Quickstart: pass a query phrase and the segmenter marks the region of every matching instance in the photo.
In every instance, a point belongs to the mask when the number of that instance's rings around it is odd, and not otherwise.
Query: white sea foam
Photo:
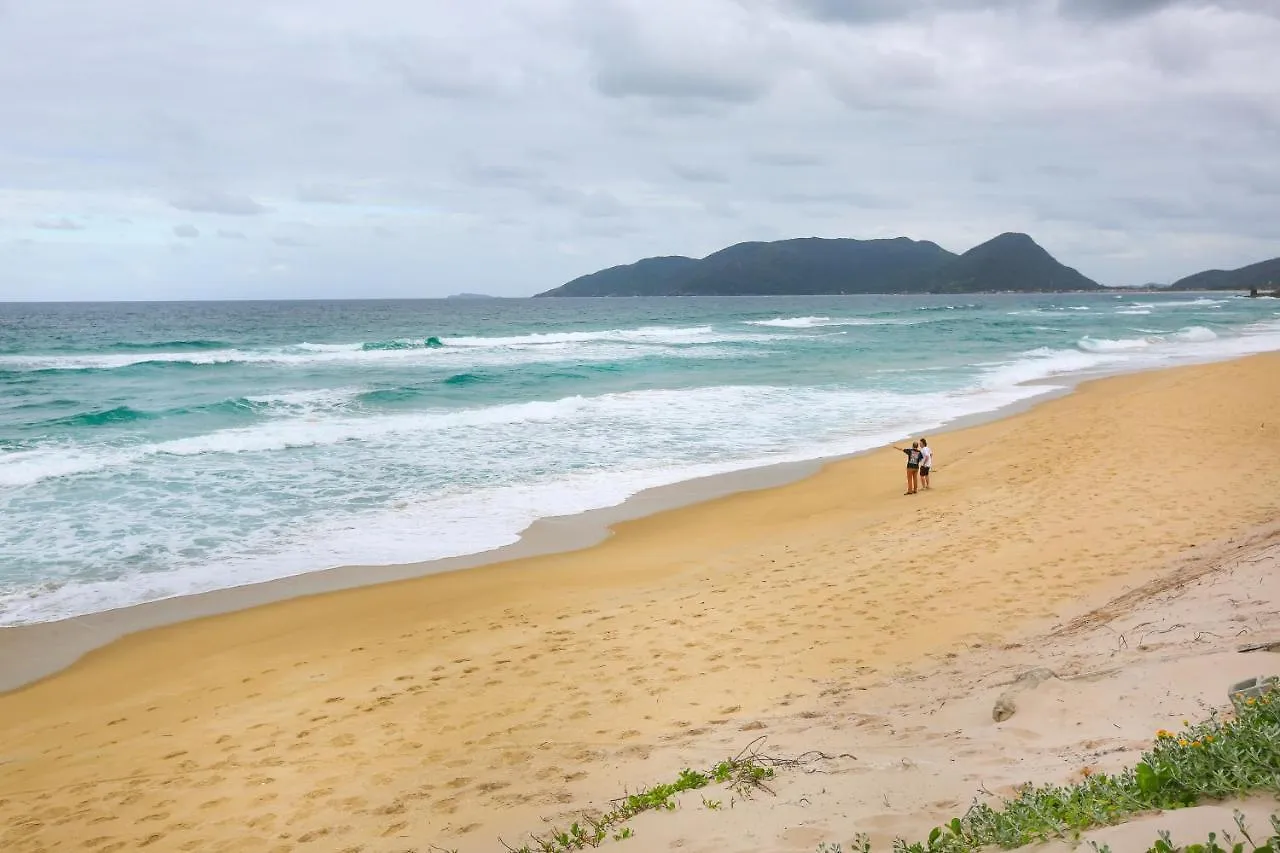
[[[1227,303],[1228,299],[1217,299],[1206,297],[1200,297],[1190,300],[1164,300],[1133,303],[1132,307],[1145,309],[1160,308],[1183,308],[1187,307],[1200,308],[1215,308]]]
[[[248,399],[267,408],[254,423],[183,438],[52,445],[0,454],[0,488],[0,511],[11,524],[0,532],[0,550],[17,573],[30,564],[46,573],[0,585],[0,625],[32,622],[352,563],[391,563],[472,553],[507,543],[536,518],[612,505],[645,488],[757,465],[853,452],[909,434],[932,431],[948,419],[987,412],[1045,392],[1068,377],[1214,359],[1280,348],[1280,317],[1229,330],[1225,325],[1116,331],[1124,321],[1058,310],[1059,325],[1040,327],[1056,344],[981,364],[944,364],[945,357],[893,374],[891,391],[848,386],[723,385],[574,395],[520,403],[407,411],[368,410],[355,403],[362,389],[351,373],[342,387],[320,390],[289,386]],[[315,364],[331,358],[359,365],[400,358],[406,363],[495,364],[633,357],[635,352],[749,355],[768,349],[730,346],[730,342],[797,337],[796,330],[879,318],[778,317],[816,322],[770,332],[697,325],[482,338],[434,349],[361,351],[358,344],[310,344],[264,355]],[[1173,327],[1200,317],[1167,312],[1151,324]],[[115,576],[64,569],[84,565],[111,568]],[[38,509],[23,509],[26,526],[12,522],[25,500]],[[113,499],[84,503],[84,494],[109,494]]]
[[[1190,326],[1182,329],[1172,336],[1175,340],[1190,342],[1204,342],[1216,340],[1219,336],[1212,330],[1206,327],[1198,326]]]
[[[482,366],[571,360],[588,361],[608,361],[640,358],[657,353],[681,357],[705,357],[707,345],[764,342],[781,337],[761,332],[719,331],[712,326],[654,327],[574,332],[536,333],[513,336],[465,336],[441,338],[442,346],[427,346],[424,339],[334,344],[303,342],[293,346],[258,349],[65,355],[0,355],[0,369],[31,371],[42,370],[111,370],[143,364],[172,364],[205,365],[234,364],[305,367],[323,364],[462,365]],[[689,351],[690,345],[699,345],[704,351]]]
[[[599,342],[614,342],[656,344],[693,344],[716,343],[770,339],[769,336],[717,331],[713,326],[704,325],[691,327],[647,327],[596,331],[540,333],[506,337],[462,337],[442,339],[446,346],[477,347],[538,347],[552,345]]]
[[[479,409],[430,419],[383,415],[355,424],[340,418],[302,430],[303,417],[286,429],[228,430],[195,440],[162,443],[132,461],[135,477],[175,483],[208,466],[176,461],[174,454],[231,454],[212,469],[223,473],[190,495],[191,507],[144,543],[130,542],[126,531],[152,510],[103,506],[93,520],[51,512],[40,549],[84,548],[91,542],[120,563],[120,551],[158,554],[165,571],[130,570],[115,578],[0,594],[0,625],[39,621],[148,600],[270,579],[346,563],[392,563],[473,553],[511,542],[532,520],[616,504],[643,489],[733,470],[851,452],[882,444],[902,434],[933,430],[948,419],[990,410],[1044,392],[1044,388],[1009,388],[921,394],[819,388],[726,386],[700,389],[639,391]],[[310,515],[280,518],[267,532],[251,526],[199,560],[183,556],[187,544],[206,535],[199,525],[226,522],[214,510],[228,500],[220,491],[244,476],[271,482],[271,489],[238,496],[238,510],[249,523],[260,513],[276,513],[281,495],[312,498]],[[298,441],[338,441],[325,455],[331,466],[360,459],[362,467],[397,477],[402,499],[370,502],[376,480],[352,481],[340,502],[325,497],[326,478],[307,457],[273,451],[298,447]],[[521,482],[483,486],[453,482],[433,465],[464,475],[483,464],[500,479],[521,478]],[[589,469],[532,476],[538,460],[555,453],[583,461]],[[436,488],[422,489],[416,481],[435,475]]]
[[[282,392],[274,394],[252,395],[245,397],[249,402],[263,405],[274,411],[291,413],[300,411],[311,412],[323,412],[350,405],[364,389],[355,386],[334,388],[308,389]]]
[[[1059,376],[1098,369],[1111,361],[1108,357],[1074,350],[1057,349],[1045,347],[1029,351],[1014,359],[984,366],[980,381],[984,388],[1003,388],[1020,384],[1037,382]]]
[[[1153,332],[1142,338],[1128,339],[1097,339],[1086,336],[1077,341],[1077,347],[1087,352],[1099,353],[1144,350],[1150,347],[1173,343],[1204,343],[1217,340],[1220,336],[1211,329],[1200,326],[1185,327],[1174,333]]]
[[[865,317],[835,318],[824,316],[807,316],[803,317],[781,317],[765,320],[743,321],[748,325],[767,327],[801,329],[808,328],[840,326],[916,325],[924,321],[901,318],[883,318]]]
[[[369,416],[347,415],[315,417],[309,411],[292,418],[281,418],[244,427],[232,428],[180,439],[120,447],[68,450],[60,446],[0,455],[0,485],[25,486],[47,479],[95,472],[136,463],[153,456],[199,456],[215,454],[249,454],[337,445],[354,441],[383,441],[413,437],[455,429],[502,425],[507,426],[557,420],[572,420],[595,399],[576,396],[553,401],[539,401],[457,410],[430,410]]]
[[[1078,318],[1085,321],[1090,320],[1080,312],[1087,312],[1091,310],[1088,306],[1047,306],[1042,308],[1023,309],[1005,312],[1007,316],[1053,316],[1057,319],[1064,319],[1070,317]]]
[[[1097,339],[1086,336],[1078,340],[1074,349],[1038,348],[1009,361],[980,365],[983,369],[983,384],[989,387],[1002,387],[1010,383],[1036,382],[1059,376],[1146,369],[1185,362],[1203,362],[1280,349],[1280,322],[1260,322],[1243,327],[1234,335],[1223,337],[1210,328],[1199,326],[1185,327],[1175,332],[1142,329],[1147,335],[1141,338]]]
[[[1146,338],[1130,339],[1097,339],[1086,336],[1077,341],[1076,347],[1086,352],[1097,353],[1124,352],[1144,349],[1151,345],[1152,341]]]

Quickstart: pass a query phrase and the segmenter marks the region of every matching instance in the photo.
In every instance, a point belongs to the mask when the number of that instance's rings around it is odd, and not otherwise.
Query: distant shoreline
[[[884,296],[928,296],[933,297],[970,296],[1107,295],[1134,294],[1159,295],[1165,294],[1238,295],[1248,297],[1248,289],[1232,289],[1212,290],[1192,289],[1184,290],[1168,288],[1153,289],[1103,285],[1104,290],[1089,289],[1041,290],[921,291],[873,291],[850,293],[793,293],[681,294],[641,295],[606,294],[590,295],[575,295],[546,292],[525,298],[590,299],[626,298],[631,299],[704,298],[716,299],[727,298],[798,298]],[[1259,294],[1259,297],[1270,297],[1272,294]]]
[[[1168,288],[1157,289],[1104,285],[1101,290],[1006,291],[928,292],[902,291],[886,291],[850,293],[740,294],[698,294],[639,296],[570,296],[543,294],[533,294],[521,296],[491,296],[475,299],[461,299],[454,296],[397,296],[348,298],[304,297],[286,298],[151,300],[89,300],[67,301],[0,300],[0,306],[63,306],[249,304],[423,302],[504,301],[511,302],[547,298],[574,298],[591,299],[614,298],[663,299],[708,298],[815,298],[849,296],[931,296],[1032,295],[1074,294],[1095,295],[1118,294],[1161,294],[1248,295],[1248,288],[1175,290]],[[1272,296],[1260,293],[1259,298]]]

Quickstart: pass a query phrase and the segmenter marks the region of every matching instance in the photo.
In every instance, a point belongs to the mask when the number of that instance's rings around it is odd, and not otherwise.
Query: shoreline
[[[0,695],[27,687],[68,668],[89,653],[132,634],[302,598],[482,568],[505,562],[582,551],[608,540],[620,524],[716,500],[731,495],[771,489],[803,481],[832,464],[878,452],[879,446],[850,453],[756,466],[645,489],[617,504],[570,515],[540,518],[519,533],[514,543],[466,555],[396,564],[335,566],[248,584],[171,597],[39,623],[0,627]],[[992,410],[946,420],[934,432],[938,434],[1001,420],[1071,393],[1082,384],[1107,378],[1114,374],[1090,375],[1066,376],[1060,384],[1028,383],[1022,387],[1043,386],[1044,392]]]
[[[352,564],[329,567],[263,581],[158,599],[106,610],[37,623],[0,627],[0,695],[27,687],[71,667],[87,654],[133,634],[292,600],[482,568],[511,561],[576,552],[596,546],[611,537],[620,524],[716,500],[730,495],[772,489],[802,481],[832,465],[884,449],[873,447],[850,453],[774,463],[689,479],[640,491],[617,504],[570,515],[540,518],[518,533],[516,542],[474,553],[438,559],[389,564]],[[1115,378],[1255,358],[1259,353],[1222,359],[1190,360],[1182,363],[1124,370],[1104,369],[1087,370],[1023,383],[1020,387],[1043,388],[1042,392],[994,409],[947,420],[931,431],[935,436],[1003,420],[1078,391],[1084,385]]]
[[[586,549],[285,601],[137,633],[92,652],[67,670],[0,697],[0,845],[19,853],[76,847],[393,853],[407,848],[492,851],[495,840],[578,820],[613,796],[722,759],[763,735],[786,755],[817,749],[833,758],[824,775],[796,774],[771,797],[724,815],[691,799],[672,815],[651,815],[635,824],[645,850],[802,853],[854,831],[915,836],[963,807],[983,784],[998,794],[1032,776],[1052,782],[1148,745],[1154,728],[1220,706],[1232,677],[1257,674],[1259,658],[1208,656],[1188,670],[1162,658],[1173,646],[1228,652],[1242,631],[1272,637],[1276,573],[1252,555],[1276,541],[1280,472],[1265,466],[1240,477],[1241,453],[1267,458],[1280,448],[1280,352],[1238,360],[1110,378],[996,421],[929,435],[942,461],[931,492],[901,498],[902,454],[885,449],[826,465],[808,478],[619,523],[616,535]],[[993,703],[1021,671],[1045,665],[1066,678],[1018,698],[1016,717],[993,723]],[[1199,582],[1203,597],[1173,609],[1160,602],[1162,592]],[[1241,567],[1238,575],[1204,574],[1205,558]],[[1148,656],[1140,668],[1109,675],[1132,656]]]

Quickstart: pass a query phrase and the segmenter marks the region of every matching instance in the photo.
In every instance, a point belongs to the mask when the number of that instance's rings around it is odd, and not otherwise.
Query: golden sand
[[[870,684],[903,666],[982,644],[989,648],[1030,625],[1070,618],[1106,596],[1143,582],[1184,549],[1275,519],[1280,512],[1280,354],[1101,380],[1015,417],[930,438],[937,460],[932,492],[903,497],[902,454],[888,450],[837,463],[798,484],[736,495],[622,524],[613,538],[591,549],[290,601],[139,633],[92,653],[65,672],[0,698],[0,850],[323,850],[498,849],[496,833],[538,828],[542,819],[671,775],[704,755],[699,745],[731,731],[748,740],[757,720],[818,696],[826,687]]]

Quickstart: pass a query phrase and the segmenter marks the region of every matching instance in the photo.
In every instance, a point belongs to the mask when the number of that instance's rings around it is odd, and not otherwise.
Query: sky
[[[1205,268],[1232,268],[1280,254],[1280,0],[360,0],[0,0],[0,300],[432,297],[463,292],[526,296],[598,269],[655,255],[703,256],[735,242],[811,236],[930,239],[957,253],[1005,231],[1026,231],[1063,262],[1108,285],[1166,282]]]

